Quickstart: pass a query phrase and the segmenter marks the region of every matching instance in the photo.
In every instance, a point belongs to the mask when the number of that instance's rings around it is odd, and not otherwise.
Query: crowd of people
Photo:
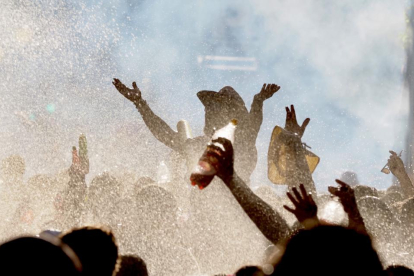
[[[0,256],[4,275],[281,275],[413,275],[414,259],[414,186],[399,155],[391,150],[387,165],[398,182],[385,191],[366,185],[361,185],[355,173],[346,172],[326,191],[317,191],[307,161],[305,146],[301,139],[310,121],[309,117],[299,124],[294,106],[286,107],[286,121],[284,129],[293,138],[285,141],[285,152],[269,153],[280,164],[286,164],[283,169],[287,190],[286,196],[279,196],[267,185],[253,190],[250,178],[257,164],[256,140],[263,120],[263,104],[281,88],[274,84],[265,84],[255,96],[249,111],[240,95],[231,87],[227,86],[218,91],[201,91],[196,94],[205,108],[204,136],[193,137],[178,127],[178,131],[174,130],[152,111],[135,82],[128,88],[117,78],[113,83],[118,92],[134,104],[151,133],[162,143],[175,153],[173,160],[168,163],[175,176],[167,183],[158,183],[149,177],[135,177],[127,175],[100,174],[87,184],[84,177],[90,172],[86,135],[80,135],[78,147],[72,147],[72,163],[69,169],[55,175],[37,175],[24,182],[25,164],[23,157],[14,154],[3,160],[1,165],[0,222],[1,235]],[[202,191],[190,185],[190,175],[204,151],[217,160],[214,166],[216,173],[212,183]],[[222,137],[217,137],[210,143],[214,133],[234,119],[238,121],[234,142]]]

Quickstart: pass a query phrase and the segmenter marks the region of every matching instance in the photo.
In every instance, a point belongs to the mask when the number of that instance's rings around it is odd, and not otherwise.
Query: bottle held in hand
[[[218,170],[216,168],[220,165],[218,160],[215,155],[221,155],[220,152],[211,147],[212,145],[219,148],[223,151],[225,151],[224,147],[221,143],[217,142],[212,142],[220,137],[225,138],[229,140],[234,144],[234,135],[237,124],[237,120],[233,119],[229,124],[218,130],[214,134],[211,141],[204,152],[195,168],[192,173],[190,177],[191,184],[194,186],[197,185],[199,188],[201,190],[208,186],[216,174]]]

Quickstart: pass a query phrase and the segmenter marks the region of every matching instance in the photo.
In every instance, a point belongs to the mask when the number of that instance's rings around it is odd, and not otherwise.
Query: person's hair
[[[25,172],[25,162],[23,158],[19,155],[11,155],[1,161],[1,170],[2,174],[15,175],[23,175]]]
[[[397,192],[389,192],[391,193],[386,193],[385,195],[381,197],[381,200],[389,206],[391,207],[398,203],[403,201],[404,199],[401,193]]]
[[[414,206],[414,198],[410,198],[402,202],[401,209],[400,219],[403,225],[410,225],[410,228],[413,224],[414,226],[414,214],[413,210]]]
[[[60,242],[60,240],[56,238],[56,244],[41,238],[29,237],[22,237],[6,242],[0,246],[0,258],[2,265],[2,271],[1,275],[33,275],[52,276],[59,275],[66,276],[79,275],[82,268],[80,261],[74,252],[66,245]]]
[[[367,196],[362,198],[357,201],[358,208],[361,214],[364,219],[365,225],[371,236],[374,240],[376,244],[379,242],[383,242],[387,243],[391,242],[395,237],[395,232],[389,229],[394,229],[398,222],[394,216],[390,208],[382,201],[377,197]]]
[[[377,253],[373,248],[369,236],[364,235],[350,229],[338,226],[321,226],[308,230],[300,230],[288,240],[284,253],[275,267],[274,275],[282,276],[289,275],[363,275],[381,275],[383,272],[383,268]]]
[[[235,273],[235,276],[263,276],[265,275],[262,270],[262,269],[256,266],[245,266],[241,268]]]
[[[359,185],[359,181],[358,177],[356,173],[352,171],[346,171],[341,175],[340,180],[346,183],[351,186],[354,186]]]
[[[76,228],[61,236],[62,241],[71,247],[79,257],[83,267],[83,275],[100,275],[104,276],[106,275],[111,276],[116,267],[118,256],[118,248],[114,236],[112,232],[103,228],[89,227],[84,227],[82,228]]]
[[[356,200],[358,200],[364,197],[369,196],[378,197],[378,191],[373,187],[362,185],[358,185],[353,188],[354,190]]]
[[[124,255],[120,257],[120,266],[116,276],[148,276],[148,274],[147,267],[145,261],[136,255]]]
[[[391,276],[414,276],[414,271],[404,266],[396,265],[390,265],[386,270],[386,275]]]

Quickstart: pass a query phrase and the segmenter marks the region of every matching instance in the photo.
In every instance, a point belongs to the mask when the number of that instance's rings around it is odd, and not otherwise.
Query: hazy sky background
[[[314,175],[317,188],[323,189],[347,170],[356,171],[362,183],[384,188],[391,184],[391,176],[379,172],[389,157],[388,149],[399,151],[404,148],[408,109],[407,96],[403,86],[404,50],[407,1],[384,0],[344,1],[273,0],[145,1],[120,0],[106,1],[20,1],[4,0],[0,12],[0,71],[1,77],[0,127],[1,159],[15,152],[26,158],[28,176],[38,173],[55,173],[70,166],[71,146],[76,145],[79,132],[87,133],[91,163],[90,178],[103,171],[129,170],[142,175],[154,175],[158,163],[167,156],[167,148],[152,137],[134,106],[121,96],[110,83],[115,76],[129,85],[135,80],[154,111],[173,128],[180,119],[188,120],[195,135],[201,135],[204,122],[204,109],[195,94],[201,89],[217,90],[227,85],[233,86],[243,97],[248,107],[264,83],[277,83],[283,88],[264,104],[264,121],[257,141],[260,158],[251,182],[268,184],[266,155],[271,132],[275,125],[284,125],[286,106],[294,103],[301,123],[306,117],[312,118],[303,139],[322,160]],[[257,60],[257,71],[228,71],[212,70],[198,63],[197,58],[206,55],[253,57]]]

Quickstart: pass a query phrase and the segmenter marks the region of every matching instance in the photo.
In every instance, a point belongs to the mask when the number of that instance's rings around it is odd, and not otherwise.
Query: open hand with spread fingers
[[[118,79],[114,78],[112,83],[119,92],[126,98],[132,102],[136,102],[140,100],[141,100],[141,92],[137,86],[135,81],[132,83],[133,89],[131,89],[126,86]]]
[[[311,193],[307,193],[305,188],[303,184],[300,184],[300,189],[301,193],[299,193],[296,187],[292,187],[292,192],[287,192],[287,196],[294,205],[295,209],[289,207],[286,205],[282,206],[288,211],[295,215],[299,222],[303,224],[307,220],[316,220],[318,223],[317,212],[317,206],[315,202],[312,197]],[[308,228],[305,226],[304,224],[305,228]]]
[[[398,175],[405,172],[405,167],[403,162],[400,156],[395,152],[391,150],[390,151],[390,157],[388,160],[388,166],[390,170],[393,174],[397,176]]]
[[[336,183],[341,187],[334,187],[330,186],[328,187],[328,191],[333,195],[339,198],[340,201],[343,206],[345,212],[350,213],[354,213],[356,208],[357,210],[357,205],[355,196],[354,191],[348,184],[338,179],[335,179]]]
[[[291,108],[287,107],[286,108],[286,117],[285,130],[292,132],[297,134],[302,138],[306,128],[310,121],[310,118],[306,118],[300,127],[297,121],[294,105],[291,105]]]
[[[259,94],[256,94],[260,97],[259,98],[263,100],[263,101],[268,99],[274,95],[280,88],[281,87],[276,84],[268,84],[264,83],[262,88]]]

